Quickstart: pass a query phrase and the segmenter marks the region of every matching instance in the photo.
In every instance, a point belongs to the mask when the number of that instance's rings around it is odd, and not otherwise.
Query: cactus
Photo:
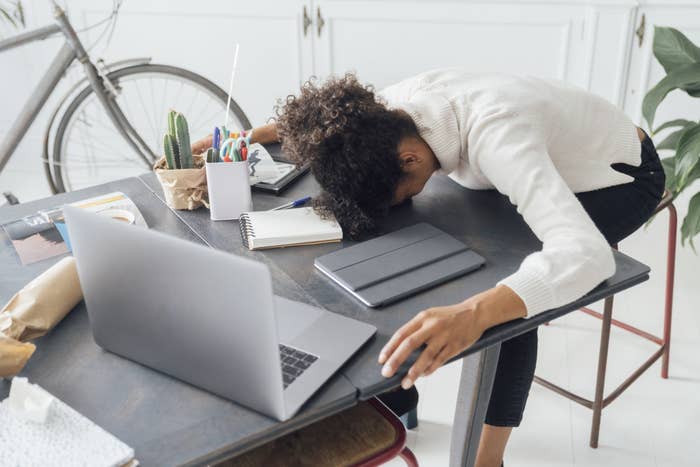
[[[189,133],[187,122],[185,118],[182,114],[178,113],[175,118],[175,126],[177,143],[179,147],[180,162],[181,168],[192,168],[193,164]]]
[[[219,161],[219,157],[218,152],[217,150],[213,148],[209,148],[207,151],[206,156],[206,161],[209,163],[214,163]]]
[[[177,112],[173,110],[170,110],[168,114],[168,133],[173,136],[174,139],[176,135],[175,122],[175,118],[177,114]]]
[[[175,161],[175,156],[173,144],[173,140],[170,134],[165,134],[164,137],[164,143],[163,143],[167,169],[174,169],[177,167]]]
[[[174,110],[170,110],[167,117],[168,123],[167,133],[164,137],[164,152],[168,169],[183,169],[194,168],[187,122],[184,116]]]

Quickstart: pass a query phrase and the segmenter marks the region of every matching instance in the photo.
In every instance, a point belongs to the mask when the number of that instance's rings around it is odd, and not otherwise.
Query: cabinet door
[[[108,61],[127,58],[150,56],[154,62],[176,65],[195,71],[211,79],[224,89],[228,89],[235,43],[240,43],[238,68],[232,94],[254,125],[262,124],[272,115],[276,99],[298,91],[299,85],[312,73],[310,28],[304,33],[303,11],[311,12],[310,0],[257,0],[253,2],[238,0],[220,1],[214,0],[182,1],[150,0],[125,3],[120,11],[115,33],[106,51],[99,44],[94,52],[106,55]],[[99,9],[96,3],[87,0],[71,1],[71,16],[77,19],[82,15],[86,24],[93,24],[108,15],[109,11]],[[90,32],[93,39],[100,33],[100,27]],[[105,1],[98,4],[106,8]]]
[[[671,26],[681,31],[694,43],[700,45],[700,3],[693,5],[647,5],[637,11],[637,34],[634,38],[631,55],[629,78],[625,102],[625,110],[634,120],[638,124],[646,128],[646,123],[643,119],[641,108],[644,94],[665,76],[665,72],[654,56],[652,47],[653,43],[654,26]],[[669,94],[657,110],[655,121],[655,126],[672,119],[685,118],[696,120],[700,119],[700,99],[692,98],[682,91],[676,90]]]
[[[587,10],[586,5],[451,2],[316,0],[314,4],[315,34],[315,64],[318,75],[341,74],[349,70],[356,71],[361,79],[371,82],[379,88],[411,75],[435,68],[457,66],[477,71],[491,71],[510,72],[556,78],[586,86],[585,54],[586,36],[584,28]]]

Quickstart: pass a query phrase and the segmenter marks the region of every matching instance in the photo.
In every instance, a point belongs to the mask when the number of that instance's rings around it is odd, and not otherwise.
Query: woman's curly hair
[[[299,164],[308,162],[323,191],[314,201],[315,208],[322,215],[333,214],[350,237],[357,238],[374,229],[378,218],[386,214],[392,200],[401,175],[398,146],[403,137],[417,134],[416,126],[409,116],[399,111],[390,109],[375,95],[373,87],[362,85],[353,73],[318,84],[314,78],[304,84],[298,96],[289,96],[277,106],[277,130],[285,154]]]

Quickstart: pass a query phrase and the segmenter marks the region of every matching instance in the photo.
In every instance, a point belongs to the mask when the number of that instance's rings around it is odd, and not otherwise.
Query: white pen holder
[[[206,163],[206,171],[210,208],[210,220],[237,220],[241,214],[252,210],[252,201],[249,180],[248,161],[226,162]]]

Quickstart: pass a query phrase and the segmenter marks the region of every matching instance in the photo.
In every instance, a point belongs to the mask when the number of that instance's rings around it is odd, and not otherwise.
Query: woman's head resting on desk
[[[388,108],[375,94],[372,87],[361,84],[354,75],[348,74],[343,77],[330,79],[322,84],[312,80],[304,84],[298,96],[290,96],[278,108],[277,130],[285,153],[298,162],[309,162],[313,173],[324,192],[315,199],[315,206],[323,213],[332,213],[349,236],[358,237],[372,230],[376,220],[387,213],[390,206],[400,203],[419,193],[433,172],[439,168],[438,161],[430,148],[420,136],[412,119],[404,112]]]

